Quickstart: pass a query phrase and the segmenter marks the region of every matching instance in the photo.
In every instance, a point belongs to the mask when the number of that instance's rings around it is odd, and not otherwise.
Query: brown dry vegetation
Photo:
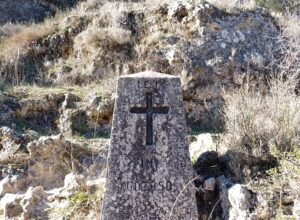
[[[61,12],[56,14],[56,16],[47,19],[42,23],[20,24],[11,24],[11,23],[4,25],[0,28],[0,60],[5,61],[16,60],[19,55],[24,53],[29,45],[29,44],[34,42],[41,38],[46,36],[56,31],[58,27],[59,22],[62,18],[66,16],[67,12]]]
[[[300,59],[300,32],[298,28],[300,23],[299,18],[288,16],[282,23],[282,35],[279,40],[283,42],[281,50],[285,55],[281,62],[279,70],[269,82],[269,90],[265,95],[254,89],[249,83],[239,89],[234,91],[226,92],[224,96],[226,105],[224,109],[225,121],[225,132],[224,141],[229,149],[233,149],[238,151],[245,155],[268,160],[272,158],[276,160],[278,164],[273,168],[268,168],[262,173],[259,171],[254,172],[247,182],[249,187],[258,192],[267,192],[279,199],[276,204],[276,219],[286,219],[287,217],[282,208],[282,194],[288,194],[299,198],[300,194],[299,180],[300,182],[300,130],[299,126],[300,122],[300,98],[298,93],[299,87]]]

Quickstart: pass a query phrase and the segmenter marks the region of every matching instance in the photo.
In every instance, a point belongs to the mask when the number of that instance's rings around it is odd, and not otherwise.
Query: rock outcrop
[[[35,72],[31,69],[26,69],[33,60],[43,60],[38,69],[43,70],[47,76],[43,79],[49,84],[73,84],[86,85],[93,82],[100,82],[104,80],[112,79],[119,75],[140,72],[146,69],[164,73],[182,76],[186,114],[189,124],[204,128],[212,128],[221,127],[223,118],[221,112],[223,104],[222,92],[224,88],[232,88],[241,86],[248,79],[257,86],[263,87],[271,74],[271,69],[276,67],[273,61],[278,60],[282,55],[278,49],[279,44],[277,38],[280,33],[279,27],[272,16],[260,8],[249,11],[237,11],[230,13],[226,12],[200,0],[193,0],[158,5],[154,4],[153,7],[132,7],[132,4],[111,2],[100,4],[84,3],[81,7],[86,9],[84,15],[74,13],[62,21],[58,31],[30,44],[26,53],[20,55],[20,65],[24,66],[22,74],[20,78],[26,81],[44,83],[39,76],[39,71]],[[145,3],[133,3],[133,5],[141,6]],[[111,111],[108,111],[108,117],[111,117]],[[66,113],[71,117],[71,113]]]

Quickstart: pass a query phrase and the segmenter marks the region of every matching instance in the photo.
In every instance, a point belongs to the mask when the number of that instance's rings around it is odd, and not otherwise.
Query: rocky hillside
[[[115,3],[99,4],[84,4],[62,20],[55,20],[52,25],[57,25],[53,32],[44,31],[45,36],[36,36],[27,40],[25,35],[30,35],[32,30],[22,31],[13,36],[2,41],[2,51],[0,55],[0,63],[2,63],[2,75],[5,81],[9,81],[14,84],[35,83],[41,86],[74,85],[86,86],[92,83],[99,84],[104,80],[111,81],[119,75],[138,72],[148,69],[165,73],[178,75],[182,76],[188,123],[205,128],[220,128],[222,124],[222,117],[220,112],[223,102],[221,95],[223,88],[232,88],[240,86],[247,77],[256,84],[264,84],[271,74],[271,69],[277,67],[274,62],[280,58],[281,54],[277,40],[280,30],[275,20],[266,12],[261,9],[249,11],[228,13],[217,8],[210,4],[199,1],[158,5],[137,3],[126,3],[119,5]]]
[[[1,82],[0,105],[0,214],[6,218],[78,219],[82,217],[89,219],[99,219],[111,122],[117,76],[149,70],[180,76],[182,80],[186,115],[189,127],[190,150],[195,170],[198,206],[200,219],[243,219],[300,218],[299,159],[299,129],[297,109],[299,98],[294,94],[298,87],[292,87],[280,96],[275,91],[272,78],[276,74],[287,80],[289,75],[298,74],[300,69],[299,34],[300,23],[297,17],[288,17],[289,27],[283,17],[274,17],[263,8],[219,8],[207,2],[199,0],[173,1],[150,1],[130,3],[94,1],[80,2],[74,8],[38,23],[28,24],[5,24],[0,27],[0,78]],[[9,21],[24,21],[25,13],[33,16],[25,19],[41,21],[62,6],[60,1],[24,1],[22,11],[17,7],[12,17],[9,10],[0,14],[0,24]],[[0,1],[0,8],[14,7],[14,1]],[[73,5],[78,1],[66,1],[66,5]],[[274,184],[279,177],[283,180],[279,185]],[[293,175],[289,177],[287,170],[292,170]],[[285,91],[283,87],[276,87],[278,91]],[[247,92],[250,87],[254,93]],[[287,111],[291,117],[286,119]]]

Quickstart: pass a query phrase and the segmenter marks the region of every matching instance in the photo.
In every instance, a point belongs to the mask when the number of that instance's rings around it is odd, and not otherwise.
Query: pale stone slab
[[[112,127],[111,142],[108,158],[108,166],[105,196],[102,209],[102,220],[165,220],[169,219],[176,220],[191,220],[198,219],[193,183],[186,186],[193,178],[192,168],[186,138],[186,126],[181,89],[180,77],[152,72],[144,72],[120,77],[118,81],[118,87]]]

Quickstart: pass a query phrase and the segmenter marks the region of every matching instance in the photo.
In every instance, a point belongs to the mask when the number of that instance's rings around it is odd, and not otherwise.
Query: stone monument
[[[192,181],[193,175],[186,137],[186,126],[181,89],[181,83],[179,77],[153,72],[145,72],[119,77],[116,101],[114,111],[111,139],[111,143],[108,155],[106,189],[102,209],[102,220],[191,220],[198,219],[197,212],[195,194]]]

